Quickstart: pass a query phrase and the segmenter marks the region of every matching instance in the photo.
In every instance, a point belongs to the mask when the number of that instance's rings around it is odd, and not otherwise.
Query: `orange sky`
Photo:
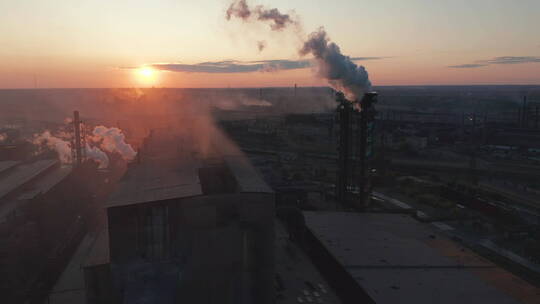
[[[298,60],[299,38],[289,31],[271,32],[265,24],[248,24],[235,20],[227,22],[223,15],[230,1],[224,0],[175,1],[169,0],[141,1],[116,0],[68,1],[25,0],[21,1],[1,1],[0,6],[0,88],[127,87],[243,87],[290,86],[296,83],[302,86],[325,85],[309,68],[283,71],[217,74],[173,72],[157,72],[156,79],[143,81],[134,70],[119,67],[136,67],[157,63],[195,64],[208,61],[235,60],[244,61],[278,59]],[[334,42],[339,44],[344,54],[354,57],[386,57],[382,59],[357,62],[367,67],[373,85],[468,84],[540,84],[540,42],[538,38],[540,1],[526,0],[515,2],[499,0],[451,1],[412,0],[400,2],[385,0],[374,2],[342,0],[336,2],[310,1],[263,0],[251,3],[277,7],[284,12],[294,13],[300,17],[306,34],[323,25]],[[475,64],[503,56],[526,58],[511,64],[493,63],[482,67],[454,68],[448,66]],[[268,46],[262,53],[255,48],[258,40],[265,40]]]

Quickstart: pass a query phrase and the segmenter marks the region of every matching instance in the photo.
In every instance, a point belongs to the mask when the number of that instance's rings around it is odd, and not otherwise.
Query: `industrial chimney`
[[[81,137],[81,124],[80,120],[79,113],[78,111],[74,111],[74,118],[73,122],[74,126],[74,132],[75,138],[74,138],[76,162],[76,166],[80,166],[82,163],[82,158]]]

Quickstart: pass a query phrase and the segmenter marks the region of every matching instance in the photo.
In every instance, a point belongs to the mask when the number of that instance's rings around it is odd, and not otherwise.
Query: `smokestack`
[[[81,134],[79,113],[78,111],[74,111],[74,120],[73,120],[75,136],[75,143],[76,161],[76,165],[79,166],[82,164],[82,157],[81,138]]]
[[[528,114],[527,107],[527,96],[525,96],[523,97],[522,112],[522,126],[520,127],[526,128],[528,127],[527,114]]]

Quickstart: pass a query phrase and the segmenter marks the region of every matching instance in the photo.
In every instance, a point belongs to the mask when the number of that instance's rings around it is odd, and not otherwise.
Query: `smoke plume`
[[[257,47],[260,53],[261,52],[262,52],[266,46],[266,42],[264,41],[257,41]]]
[[[362,66],[356,65],[349,57],[342,54],[338,45],[331,42],[325,30],[321,27],[318,31],[311,33],[307,41],[305,41],[300,51],[300,55],[304,56],[310,54],[314,56],[317,63],[317,72],[320,77],[327,79],[330,85],[335,89],[344,93],[348,100],[357,101],[362,94],[371,90],[371,83],[366,69]]]
[[[290,15],[280,13],[277,8],[267,9],[260,5],[251,10],[249,6],[245,0],[235,0],[229,7],[226,12],[226,19],[229,20],[233,17],[241,19],[244,21],[249,21],[250,17],[254,16],[257,20],[265,22],[270,22],[270,28],[275,31],[279,31],[285,28],[289,25],[293,24],[297,24],[297,21],[293,19]]]
[[[302,46],[299,51],[300,56],[312,55],[315,59],[317,75],[327,80],[330,86],[336,90],[343,92],[348,100],[353,102],[358,100],[363,93],[371,90],[371,83],[367,72],[365,68],[354,63],[351,58],[342,54],[338,45],[331,41],[323,27],[310,34],[307,40],[303,41]],[[239,18],[245,21],[251,21],[254,15],[258,21],[271,21],[271,29],[275,31],[281,30],[290,25],[294,25],[298,30],[301,25],[286,14],[281,14],[277,8],[266,9],[261,6],[251,9],[245,0],[237,0],[230,5],[226,13],[227,21],[234,17]]]
[[[104,150],[111,153],[117,153],[125,160],[133,160],[137,154],[131,146],[125,142],[125,136],[121,130],[115,127],[109,128],[102,126],[98,126],[94,128],[92,140],[97,143]]]

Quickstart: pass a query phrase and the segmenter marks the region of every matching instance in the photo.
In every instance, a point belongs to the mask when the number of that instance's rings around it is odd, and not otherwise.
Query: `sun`
[[[147,66],[139,67],[136,71],[137,77],[139,82],[144,85],[152,85],[156,83],[157,81],[157,74],[158,74],[156,70],[152,68]]]

